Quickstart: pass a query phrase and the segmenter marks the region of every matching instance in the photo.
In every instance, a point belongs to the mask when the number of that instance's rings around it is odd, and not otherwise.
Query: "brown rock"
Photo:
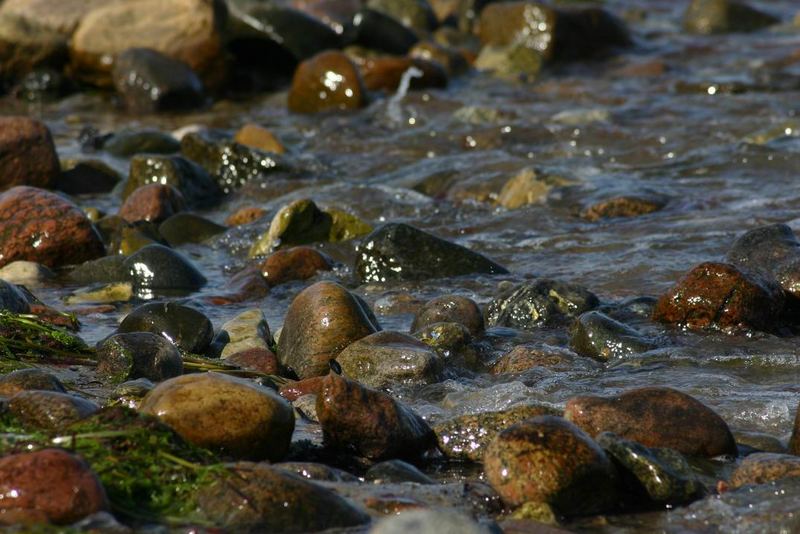
[[[332,269],[332,261],[325,255],[310,247],[300,246],[292,248],[279,250],[273,253],[260,264],[261,274],[270,286],[276,286],[292,280],[305,280],[315,276],[318,271],[328,271]]]
[[[366,95],[363,81],[355,65],[345,54],[337,51],[325,51],[301,63],[295,72],[288,98],[288,106],[291,111],[299,113],[313,113],[325,111],[358,109],[366,104]]]
[[[664,199],[654,197],[640,196],[619,196],[593,204],[581,212],[582,217],[591,221],[596,221],[604,218],[627,217],[633,217],[648,214],[662,209],[666,203]]]
[[[317,398],[317,413],[322,429],[325,444],[331,448],[349,450],[359,455],[375,460],[396,458],[407,459],[417,458],[436,444],[434,433],[424,420],[410,409],[387,394],[366,388],[355,382],[332,373],[323,380],[322,388]]]
[[[75,522],[90,514],[109,509],[104,489],[97,477],[82,460],[60,449],[46,449],[41,451],[9,455],[0,459],[0,493],[4,498],[0,500],[0,523],[32,523],[47,522],[63,525]]]
[[[238,210],[232,214],[225,220],[225,224],[229,226],[238,226],[248,224],[262,218],[266,213],[266,209],[255,207],[245,207]]]
[[[677,324],[696,329],[704,328],[774,330],[784,303],[783,293],[774,281],[763,279],[758,274],[742,272],[731,264],[708,262],[696,266],[674,286],[659,298],[653,312],[653,319],[660,322]]]
[[[210,372],[178,377],[164,381],[146,395],[140,407],[140,411],[157,417],[188,441],[199,446],[222,451],[226,454],[239,458],[279,460],[286,454],[294,427],[294,414],[290,405],[270,389],[240,378]]]
[[[623,438],[638,442],[648,447],[671,448],[688,455],[710,457],[727,454],[736,455],[737,451],[734,439],[725,421],[711,409],[692,397],[671,388],[659,387],[646,387],[628,391],[620,395],[608,398],[589,396],[572,397],[566,404],[564,417],[592,436],[605,432],[612,432]]]
[[[269,375],[277,375],[279,370],[278,360],[274,353],[270,350],[262,348],[253,348],[234,353],[225,359],[226,363],[237,365],[243,369]]]
[[[268,152],[280,154],[285,153],[285,148],[269,129],[250,123],[238,130],[234,137],[234,141],[240,144]]]
[[[366,58],[360,61],[358,65],[363,78],[365,87],[371,91],[384,90],[390,92],[395,92],[400,84],[403,75],[410,67],[415,67],[421,71],[423,75],[411,79],[409,88],[418,89],[429,87],[442,88],[447,86],[447,73],[441,65],[433,61],[419,58],[388,56]]]
[[[601,512],[614,506],[617,496],[615,468],[602,449],[588,436],[573,424],[559,417],[549,416],[539,416],[514,425],[499,433],[488,447],[483,461],[487,479],[508,505],[519,506],[527,502],[543,502],[551,505],[566,515],[575,515]]]
[[[800,477],[800,458],[793,455],[769,453],[756,453],[746,456],[730,477],[730,484],[733,489],[746,485],[763,484],[789,477]]]
[[[53,391],[28,390],[17,393],[9,400],[8,407],[9,412],[18,419],[27,428],[50,430],[58,430],[87,417],[98,411],[100,407],[93,402],[74,395]]]
[[[172,215],[184,210],[186,205],[183,195],[173,186],[166,184],[147,184],[136,189],[127,197],[120,209],[119,216],[126,221],[132,223],[139,221],[146,221],[158,223],[163,221]]]
[[[444,67],[446,73],[450,76],[454,76],[465,73],[469,68],[469,63],[464,54],[459,51],[443,46],[431,41],[423,41],[418,43],[409,51],[409,55],[413,58],[423,59],[437,63]]]
[[[60,170],[59,161],[50,132],[42,122],[25,117],[13,117],[0,117],[0,190],[4,190],[17,185],[24,185],[45,188],[51,188],[59,176]]]
[[[453,322],[461,324],[467,328],[471,335],[477,337],[482,335],[485,328],[483,315],[479,307],[472,299],[458,295],[443,295],[426,302],[420,310],[415,315],[410,331],[415,332],[427,326],[442,322]]]
[[[76,76],[85,81],[103,86],[110,86],[114,57],[131,48],[148,48],[185,63],[213,87],[221,71],[220,64],[222,46],[220,30],[225,18],[225,9],[221,2],[214,0],[117,0],[92,11],[81,20],[70,42],[71,69]]]
[[[0,195],[0,266],[19,260],[33,261],[51,267],[76,264],[102,256],[105,251],[99,234],[83,212],[69,200],[44,190],[25,186],[17,186]]]
[[[34,368],[16,370],[0,377],[0,396],[5,397],[11,397],[20,392],[31,390],[65,392],[64,386],[56,376],[40,369]]]
[[[295,372],[300,379],[327,374],[329,367],[329,361],[334,358],[349,344],[379,330],[378,326],[365,304],[339,284],[333,282],[323,281],[315,284],[304,290],[294,299],[287,312],[278,344],[278,356],[281,364]]]
[[[576,356],[569,350],[556,347],[545,348],[523,345],[518,345],[498,359],[490,370],[490,374],[521,373],[535,367],[539,367],[559,369],[567,369],[571,368]]]
[[[800,406],[798,406],[793,426],[793,429],[788,446],[788,453],[795,455],[800,456]]]
[[[279,391],[281,396],[292,402],[305,395],[317,395],[321,390],[323,381],[325,377],[321,376],[314,377],[290,383],[281,387]]]

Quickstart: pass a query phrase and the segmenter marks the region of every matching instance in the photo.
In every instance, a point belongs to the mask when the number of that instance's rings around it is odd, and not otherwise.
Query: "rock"
[[[506,182],[498,195],[497,204],[508,209],[517,209],[521,207],[543,201],[554,187],[569,185],[572,181],[555,175],[543,174],[533,168],[524,168]]]
[[[329,111],[357,109],[366,106],[366,93],[362,79],[355,65],[346,55],[337,51],[326,51],[302,62],[295,71],[288,97],[288,106],[291,111],[297,113],[314,113]]]
[[[460,323],[452,322],[441,322],[432,324],[414,332],[413,336],[421,341],[421,342],[430,347],[447,360],[448,365],[452,365],[454,359],[458,356],[465,357],[464,360],[470,359],[470,356],[474,356],[474,352],[471,345],[473,341],[468,329]],[[475,362],[466,362],[468,365]]]
[[[319,463],[309,462],[282,462],[274,465],[274,467],[294,474],[304,479],[321,481],[338,482],[360,482],[357,477],[345,471]]]
[[[31,308],[29,299],[20,287],[0,278],[0,310],[9,311],[13,313],[24,314],[30,313]]]
[[[277,461],[283,458],[288,449],[294,427],[294,416],[291,406],[271,390],[246,380],[212,372],[192,375],[186,375],[168,380],[155,387],[142,401],[140,411],[157,417],[188,441],[196,445],[218,451],[237,458]]]
[[[287,383],[280,388],[279,393],[281,396],[292,402],[302,396],[308,395],[312,395],[316,396],[321,390],[324,377],[322,376],[317,376],[311,378]]]
[[[127,199],[136,189],[144,185],[153,184],[169,185],[178,190],[183,196],[188,206],[202,208],[213,206],[219,201],[221,194],[220,188],[204,169],[195,163],[180,156],[139,155],[131,159],[129,176],[123,191],[123,199]]]
[[[788,450],[786,444],[779,438],[770,434],[755,431],[733,430],[732,431],[740,456],[744,456],[750,453],[758,452],[777,453],[785,454]]]
[[[366,6],[375,11],[386,15],[398,21],[418,34],[423,35],[435,29],[437,25],[436,15],[427,0],[368,0]]]
[[[744,270],[754,271],[767,278],[775,279],[786,293],[794,299],[800,299],[800,243],[791,228],[783,224],[774,224],[756,228],[745,233],[736,240],[729,251],[726,258],[728,262]]]
[[[426,510],[413,510],[391,515],[381,520],[370,530],[370,534],[402,534],[412,532],[416,534],[490,534],[490,530],[480,525],[467,516],[444,509],[434,509]]]
[[[225,358],[226,363],[236,365],[242,369],[259,373],[270,375],[275,375],[279,374],[279,363],[276,355],[269,348],[250,348],[230,354]]]
[[[370,283],[400,280],[420,280],[450,277],[472,274],[506,274],[508,270],[482,255],[413,227],[402,223],[390,223],[382,226],[363,239],[358,248],[358,254],[354,268],[362,283]]]
[[[213,343],[223,345],[219,356],[224,359],[234,354],[253,349],[262,349],[270,350],[271,337],[269,326],[263,312],[259,309],[251,309],[243,312],[227,322],[222,326]]]
[[[112,406],[123,406],[133,410],[138,410],[144,397],[155,387],[155,384],[146,378],[140,378],[133,380],[124,382],[118,385],[112,390],[109,405]]]
[[[378,50],[395,55],[404,55],[418,42],[419,38],[415,32],[390,16],[375,10],[364,7],[353,17],[354,35],[354,42],[366,48]]]
[[[800,456],[800,407],[799,405],[797,410],[796,410],[792,433],[790,439],[788,446],[788,452],[793,455]]]
[[[126,223],[119,217],[119,223],[115,222],[105,228],[106,219],[112,219],[108,217],[98,222],[98,226],[104,234],[110,229],[110,233],[106,240],[109,241],[109,250],[115,254],[125,256],[129,256],[148,246],[153,245],[167,246],[166,242],[159,234],[156,224],[146,221],[138,221],[134,223]],[[124,280],[130,280],[130,274],[126,273]]]
[[[12,116],[8,117],[0,117],[0,190],[5,190],[15,186],[30,186],[48,189],[54,185],[60,172],[59,161],[51,135],[46,125],[39,121],[25,117]]]
[[[502,326],[526,330],[533,330],[541,326],[558,325],[563,324],[585,312],[592,310],[599,305],[599,300],[594,294],[581,286],[545,279],[541,279],[523,283],[505,291],[488,305],[485,312],[487,325]]]
[[[149,332],[163,336],[182,350],[194,354],[202,354],[211,343],[213,336],[213,327],[209,319],[202,313],[193,308],[174,302],[150,302],[137,307],[124,318],[118,328],[118,333],[122,334],[138,332]]]
[[[311,199],[300,199],[281,208],[272,219],[269,230],[254,243],[249,252],[250,257],[268,254],[279,247],[299,245],[317,242],[336,242],[348,240],[365,235],[371,231],[372,227],[357,217],[341,210],[332,210],[322,211]]]
[[[62,429],[97,412],[100,408],[94,402],[72,395],[55,391],[28,390],[19,392],[9,399],[8,412],[14,416],[27,428],[50,431]]]
[[[800,457],[794,455],[770,453],[754,453],[745,457],[730,477],[730,484],[734,489],[747,485],[766,484],[781,479],[791,477],[800,477]]]
[[[151,129],[141,130],[124,130],[114,133],[103,145],[103,149],[110,154],[122,158],[127,158],[140,154],[173,154],[181,150],[181,143],[169,133]]]
[[[182,61],[208,81],[214,81],[219,75],[222,46],[221,27],[225,20],[226,10],[222,2],[202,0],[123,0],[110,3],[93,10],[82,18],[70,42],[71,71],[81,80],[101,86],[110,86],[110,72],[115,61],[122,53],[131,48],[146,48],[154,50],[172,59]]]
[[[121,255],[110,255],[98,259],[85,262],[75,267],[68,273],[67,278],[70,282],[81,285],[101,283],[114,283],[128,280],[129,275],[125,266],[125,262],[127,258]]]
[[[538,367],[550,368],[558,370],[568,370],[572,368],[576,357],[571,351],[557,347],[551,347],[547,345],[542,347],[525,345],[518,345],[502,356],[495,362],[490,371],[491,374],[504,374],[508,373],[515,374],[522,373],[530,369]]]
[[[641,334],[636,330],[598,311],[590,311],[579,316],[573,325],[571,334],[570,345],[578,354],[602,361],[614,361],[623,359],[631,355],[649,351],[657,347],[655,343]]]
[[[160,235],[172,246],[176,247],[188,243],[202,243],[226,231],[227,227],[218,224],[210,220],[195,214],[189,213],[175,213],[159,225],[158,230]]]
[[[457,76],[463,74],[469,70],[470,66],[465,56],[461,51],[448,47],[440,45],[432,41],[424,41],[416,44],[409,52],[409,57],[423,59],[436,63],[444,67],[445,71],[448,76]]]
[[[291,248],[279,250],[271,254],[263,261],[259,265],[260,272],[270,286],[276,286],[294,280],[306,280],[315,276],[318,271],[330,271],[333,267],[333,261],[325,255],[310,247],[304,246],[300,246]]]
[[[442,322],[456,322],[466,327],[471,335],[477,337],[482,335],[484,331],[484,319],[479,307],[472,299],[458,295],[443,295],[426,302],[416,314],[409,331],[415,332],[426,326]]]
[[[55,181],[54,188],[70,195],[78,195],[108,193],[112,191],[122,179],[121,175],[107,164],[99,160],[67,160],[62,162],[62,171]]]
[[[438,382],[442,379],[442,362],[437,354],[425,344],[408,335],[390,331],[381,331],[359,339],[350,344],[335,357],[341,367],[343,375],[372,388],[384,388],[399,384],[428,384]]]
[[[52,374],[40,369],[34,368],[18,369],[7,374],[0,376],[0,397],[11,397],[20,392],[32,390],[45,391],[52,391],[62,393],[67,392],[60,380]]]
[[[330,448],[347,450],[370,459],[379,460],[396,458],[405,459],[416,459],[435,445],[435,435],[425,421],[417,414],[387,394],[366,388],[341,376],[332,373],[323,379],[322,389],[317,398],[317,413],[323,432],[324,444]]]
[[[529,501],[517,508],[511,516],[511,520],[519,520],[534,521],[541,525],[557,525],[559,521],[558,513],[547,502],[541,502]],[[536,530],[537,534],[540,531]]]
[[[319,419],[316,408],[317,399],[317,395],[311,394],[307,394],[299,397],[292,402],[293,407],[298,415],[304,419],[315,424],[319,424]]]
[[[132,332],[113,335],[105,339],[98,345],[96,355],[98,364],[96,370],[99,375],[113,384],[117,384],[129,380],[145,378],[154,382],[159,382],[183,374],[183,362],[179,351],[171,342],[161,335],[150,332]]]
[[[537,77],[543,66],[543,60],[541,54],[536,50],[519,43],[515,43],[505,46],[487,45],[482,48],[474,63],[474,67],[479,70],[491,72],[494,76],[503,79],[532,81]],[[536,194],[547,189],[546,184],[535,182],[525,184],[525,190],[516,182],[508,182],[509,190],[503,195],[506,206],[509,209],[540,200],[541,196]],[[526,177],[525,181],[530,182]]]
[[[248,123],[238,130],[234,136],[234,141],[239,144],[267,152],[273,152],[279,154],[284,154],[286,150],[283,145],[270,130],[253,123]]]
[[[105,492],[98,478],[81,459],[60,449],[46,449],[38,451],[7,455],[0,459],[0,492],[5,496],[0,502],[0,515],[5,523],[15,523],[29,526],[34,523],[51,523],[57,525],[69,525],[93,513],[110,509]]]
[[[653,312],[653,320],[665,323],[676,324],[692,329],[715,328],[726,330],[749,329],[775,331],[784,303],[783,293],[775,282],[763,278],[755,273],[741,271],[731,264],[708,262],[696,266],[675,285],[660,297]]]
[[[105,251],[100,235],[82,211],[70,201],[55,194],[44,190],[25,186],[18,186],[0,194],[0,223],[6,229],[0,242],[0,267],[17,260],[33,261],[51,267],[56,267],[80,263],[103,255]]]
[[[544,415],[559,415],[558,410],[541,405],[521,405],[506,410],[494,412],[484,412],[459,416],[436,424],[433,428],[436,435],[440,450],[449,458],[481,462],[487,447],[500,432],[513,425],[531,418]]]
[[[201,131],[184,135],[181,139],[181,152],[188,158],[203,167],[213,178],[223,193],[227,194],[239,188],[252,180],[265,177],[274,172],[285,168],[284,162],[278,154],[263,151],[240,144],[218,136],[210,132]]]
[[[396,460],[389,460],[375,464],[368,469],[364,477],[365,481],[372,481],[378,483],[401,483],[408,482],[420,484],[436,484],[436,481],[426,475],[414,466],[404,461],[395,459]]]
[[[172,215],[185,209],[185,201],[182,194],[174,187],[170,185],[157,183],[150,183],[137,188],[127,197],[120,208],[119,215],[125,221],[132,223],[143,220],[158,223],[163,221]]]
[[[693,0],[688,6],[684,15],[684,28],[687,32],[697,34],[712,34],[732,32],[752,32],[779,23],[779,18],[737,0]]]
[[[355,59],[360,71],[366,88],[370,91],[384,90],[390,93],[396,92],[402,81],[404,73],[413,67],[420,71],[420,75],[410,79],[409,89],[438,88],[443,88],[447,86],[448,76],[443,66],[435,62],[419,58],[391,56],[380,56]]]
[[[29,287],[35,287],[55,277],[55,273],[45,266],[34,262],[24,261],[20,260],[9,263],[0,269],[0,279],[13,284],[20,284]]]
[[[627,391],[615,397],[580,396],[571,398],[566,404],[564,417],[574,423],[590,435],[595,436],[603,432],[611,432],[625,439],[636,441],[647,447],[671,448],[686,455],[712,457],[722,455],[736,455],[737,451],[735,442],[725,421],[711,409],[692,397],[674,389],[662,387],[645,387]]]
[[[666,199],[655,196],[637,196],[627,195],[610,198],[594,204],[581,211],[581,217],[592,221],[596,221],[607,218],[626,218],[644,215],[658,211],[664,208],[666,204]]]
[[[339,284],[327,281],[314,284],[297,295],[287,310],[281,335],[278,341],[278,356],[282,365],[294,371],[300,379],[323,375],[328,372],[330,360],[336,358],[343,349],[353,342],[379,330],[379,325],[372,320],[365,304]]]
[[[239,226],[248,224],[258,220],[265,216],[267,212],[263,208],[257,207],[243,207],[230,215],[225,221],[225,224],[229,226]]]
[[[131,48],[121,53],[115,60],[111,75],[114,87],[129,111],[137,113],[154,113],[164,111],[181,111],[201,107],[205,100],[203,84],[193,70],[184,62],[147,48]]]
[[[124,261],[123,266],[133,284],[135,290],[195,290],[204,286],[207,280],[191,262],[185,256],[174,250],[158,244],[151,244],[142,248],[130,256]]]
[[[649,449],[638,443],[624,439],[610,433],[602,433],[597,438],[597,442],[606,452],[611,457],[636,481],[635,486],[644,489],[647,496],[654,502],[674,505],[683,504],[702,497],[705,492],[703,485],[695,476],[690,465],[680,453],[672,449]]]
[[[133,297],[133,288],[131,282],[120,282],[90,287],[90,288],[77,290],[63,299],[65,305],[70,305],[90,303],[99,304],[106,304],[124,302],[129,302]]]
[[[564,515],[580,515],[602,512],[615,506],[617,498],[617,474],[614,466],[603,451],[587,434],[571,423],[559,417],[549,416],[539,416],[516,424],[500,432],[488,446],[484,458],[484,467],[487,479],[508,505],[518,506],[530,501],[548,503]]]
[[[239,532],[313,532],[336,528],[355,527],[369,522],[369,516],[330,490],[273,466],[243,462],[230,466],[230,476],[222,475],[218,481],[200,489],[198,496],[199,507],[213,524],[221,525],[225,530]]]

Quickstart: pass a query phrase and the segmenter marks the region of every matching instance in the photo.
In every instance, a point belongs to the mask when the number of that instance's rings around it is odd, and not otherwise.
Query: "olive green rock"
[[[548,279],[541,279],[520,284],[503,292],[488,305],[485,312],[487,324],[491,326],[503,326],[525,330],[532,330],[545,325],[549,326],[564,324],[583,313],[596,308],[599,304],[598,297],[582,286]]]
[[[779,18],[755,8],[743,2],[735,0],[693,0],[686,10],[684,17],[684,27],[687,32],[698,34],[711,34],[731,32],[748,32],[757,30],[780,22]]]
[[[100,407],[93,402],[74,395],[53,391],[28,390],[17,393],[8,402],[8,412],[18,419],[26,428],[48,430],[58,430],[87,417],[98,411]]]
[[[210,372],[201,374],[185,375],[162,382],[148,394],[142,402],[140,411],[157,417],[188,441],[199,446],[219,451],[236,458],[278,461],[287,453],[294,427],[294,413],[288,402],[269,389],[240,378]]]
[[[634,329],[598,311],[591,311],[580,315],[573,325],[571,334],[570,345],[578,354],[602,361],[620,360],[628,356],[654,349],[657,345]]]

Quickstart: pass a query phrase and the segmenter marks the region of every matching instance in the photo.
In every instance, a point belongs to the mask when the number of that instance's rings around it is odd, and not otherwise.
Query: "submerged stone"
[[[532,330],[544,325],[554,325],[563,324],[583,313],[591,310],[599,305],[599,299],[591,292],[581,286],[545,279],[529,282],[525,282],[504,292],[490,303],[485,311],[487,324],[494,326],[503,326],[525,330]]]
[[[201,243],[226,231],[227,227],[218,224],[210,220],[195,214],[189,213],[175,213],[160,224],[158,228],[159,233],[170,245],[174,247],[189,243]]]
[[[174,137],[168,133],[151,129],[142,129],[140,130],[124,130],[114,133],[103,145],[103,149],[110,154],[122,158],[126,158],[141,154],[172,154],[180,150],[180,142]]]

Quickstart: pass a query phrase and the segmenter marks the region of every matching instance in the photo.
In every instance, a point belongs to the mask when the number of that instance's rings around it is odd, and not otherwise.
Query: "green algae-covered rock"
[[[532,330],[544,325],[554,325],[563,324],[575,317],[598,306],[600,301],[594,294],[581,286],[547,279],[543,279],[523,283],[504,292],[488,305],[485,312],[487,324],[494,326],[503,326],[525,330]]]
[[[648,339],[633,328],[626,325],[598,311],[591,311],[580,315],[573,325],[570,345],[578,354],[602,361],[619,360],[631,355],[654,349],[656,345],[653,341]]]
[[[139,378],[145,378],[157,382],[183,374],[183,364],[180,353],[176,347],[171,342],[161,335],[149,332],[118,333],[106,339],[98,346],[97,355],[98,364],[97,369],[98,374],[114,384]]]

